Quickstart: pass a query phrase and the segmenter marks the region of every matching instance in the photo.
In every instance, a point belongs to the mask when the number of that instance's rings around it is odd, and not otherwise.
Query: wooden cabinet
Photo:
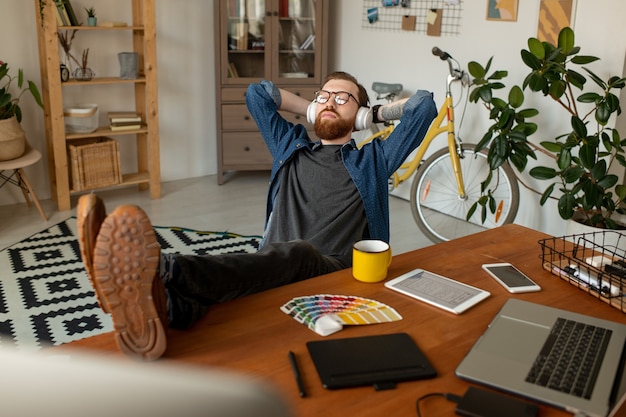
[[[120,9],[116,20],[128,22],[124,27],[87,26],[86,22],[79,26],[58,26],[55,1],[49,0],[34,0],[37,22],[43,98],[45,110],[45,125],[51,193],[61,211],[71,209],[70,194],[80,192],[72,187],[72,171],[68,159],[68,146],[93,138],[106,137],[120,141],[132,141],[131,147],[136,154],[136,163],[132,164],[134,172],[122,173],[120,182],[110,186],[124,186],[135,185],[142,189],[149,189],[151,198],[159,198],[161,193],[157,84],[155,13],[155,0],[127,0],[127,7]],[[95,44],[106,45],[108,36],[122,32],[127,33],[125,51],[135,51],[139,58],[139,76],[135,79],[122,79],[117,73],[97,76],[89,81],[78,81],[73,78],[65,82],[61,82],[60,67],[64,55],[59,46],[59,32],[70,33],[75,30],[77,37],[89,35]],[[99,108],[100,112],[123,110],[134,110],[142,119],[141,129],[129,131],[112,131],[108,124],[101,125],[92,133],[70,133],[66,131],[64,119],[64,96],[68,90],[77,86],[96,90],[96,94],[124,94],[127,108]],[[91,54],[97,54],[98,48],[91,48]],[[123,88],[109,88],[118,85]]]
[[[271,157],[245,104],[245,92],[249,84],[264,79],[273,81],[276,85],[311,100],[327,72],[327,48],[328,0],[215,0],[216,84],[218,182],[222,184],[228,171],[267,170],[271,168]],[[297,123],[303,123],[312,130],[312,125],[307,125],[305,117],[291,114],[283,114],[287,119]]]

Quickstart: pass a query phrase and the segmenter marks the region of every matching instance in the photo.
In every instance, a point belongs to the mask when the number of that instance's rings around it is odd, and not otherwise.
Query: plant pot
[[[95,76],[95,72],[94,72],[89,68],[77,68],[73,73],[74,78],[80,81],[89,81]]]
[[[120,79],[137,79],[138,77],[139,69],[138,52],[119,52],[118,56],[120,67]]]
[[[88,26],[93,27],[97,26],[97,17],[88,17]]]
[[[26,138],[25,133],[20,124],[17,120],[16,115],[8,119],[4,119],[0,120],[0,161],[4,161],[18,158],[24,154],[26,147]]]

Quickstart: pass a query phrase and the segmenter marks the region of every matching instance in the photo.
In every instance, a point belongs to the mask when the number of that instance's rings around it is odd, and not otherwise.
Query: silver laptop
[[[455,373],[458,377],[516,394],[564,409],[578,416],[601,417],[626,416],[626,408],[623,404],[626,397],[626,379],[624,374],[626,335],[626,325],[515,299],[509,299],[457,368]],[[569,347],[565,339],[574,340],[583,339],[575,344],[580,348]],[[581,352],[581,346],[586,346],[590,353]]]

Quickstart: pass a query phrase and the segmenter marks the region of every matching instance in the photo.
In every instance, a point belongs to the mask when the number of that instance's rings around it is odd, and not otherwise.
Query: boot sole
[[[160,257],[160,248],[153,229],[147,216],[142,210],[134,206],[121,206],[108,216],[102,224],[96,243],[94,254],[95,283],[113,320],[118,346],[126,354],[148,360],[158,359],[166,351],[166,325],[163,321],[162,302],[164,294],[156,296],[157,300],[153,299],[153,281],[160,279],[157,273]],[[162,291],[155,286],[154,290]]]

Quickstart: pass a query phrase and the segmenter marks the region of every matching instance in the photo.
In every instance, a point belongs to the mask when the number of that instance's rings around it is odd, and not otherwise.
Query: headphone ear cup
[[[373,110],[369,107],[360,107],[357,114],[355,121],[355,130],[363,130],[368,129],[371,125],[373,118]]]
[[[316,101],[312,101],[309,105],[307,109],[307,121],[312,124],[314,124],[316,119],[316,109],[317,105]]]

